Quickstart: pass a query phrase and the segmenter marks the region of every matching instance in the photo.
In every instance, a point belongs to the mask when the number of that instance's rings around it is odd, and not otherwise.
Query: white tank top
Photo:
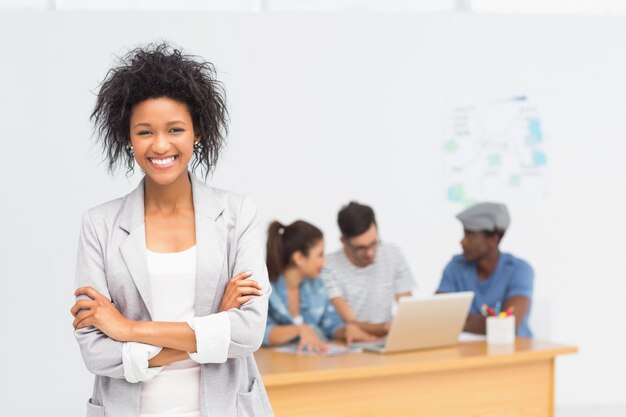
[[[196,245],[182,252],[170,253],[157,253],[147,250],[147,260],[152,296],[153,321],[184,322],[194,317],[194,308],[196,277]],[[163,370],[153,378],[142,383],[140,402],[140,417],[200,417],[200,365],[189,358],[188,360],[177,362],[165,366]]]

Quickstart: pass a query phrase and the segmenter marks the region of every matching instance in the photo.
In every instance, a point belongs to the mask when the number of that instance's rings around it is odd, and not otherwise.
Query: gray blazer
[[[238,308],[227,312],[232,332],[226,363],[201,365],[201,415],[220,417],[274,416],[253,356],[262,342],[266,320],[270,287],[262,252],[262,244],[255,204],[246,198],[226,191],[211,188],[191,174],[196,228],[197,272],[195,303],[195,316],[204,316],[216,313],[228,279],[241,272],[251,271],[263,290],[263,294]],[[91,286],[110,299],[125,317],[135,320],[151,320],[151,295],[146,256],[144,209],[144,180],[129,194],[89,210],[84,214],[78,248],[76,278],[76,286]],[[95,377],[94,392],[87,405],[87,417],[133,417],[139,415],[141,383],[130,383],[125,380],[122,361],[122,343],[109,338],[95,327],[87,327],[74,332],[87,368]]]

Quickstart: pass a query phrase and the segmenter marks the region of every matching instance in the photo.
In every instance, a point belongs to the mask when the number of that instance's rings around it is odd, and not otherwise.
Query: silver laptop
[[[369,342],[356,343],[352,345],[368,350],[384,353],[448,346],[457,344],[459,335],[464,327],[474,295],[473,291],[453,293],[437,294],[425,297],[408,297],[400,299],[396,315],[392,322],[386,339],[379,342]]]

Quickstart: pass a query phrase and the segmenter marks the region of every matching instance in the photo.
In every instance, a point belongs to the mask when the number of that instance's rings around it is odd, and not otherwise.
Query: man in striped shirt
[[[338,220],[343,248],[329,255],[321,277],[324,283],[329,297],[344,322],[358,324],[361,329],[376,336],[383,336],[387,334],[392,316],[393,302],[403,296],[410,296],[415,286],[415,282],[407,263],[397,246],[380,241],[374,212],[371,207],[354,202],[350,202],[339,211]]]

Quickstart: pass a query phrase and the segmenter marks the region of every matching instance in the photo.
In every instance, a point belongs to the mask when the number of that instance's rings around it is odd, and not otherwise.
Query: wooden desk
[[[384,355],[373,353],[356,353],[333,357],[299,356],[262,349],[255,354],[270,400],[277,417],[336,416],[415,416],[438,417],[550,417],[554,415],[554,363],[556,355],[575,353],[577,348],[535,340],[518,338],[514,347],[496,350],[488,348],[485,342],[463,343],[453,347]]]

